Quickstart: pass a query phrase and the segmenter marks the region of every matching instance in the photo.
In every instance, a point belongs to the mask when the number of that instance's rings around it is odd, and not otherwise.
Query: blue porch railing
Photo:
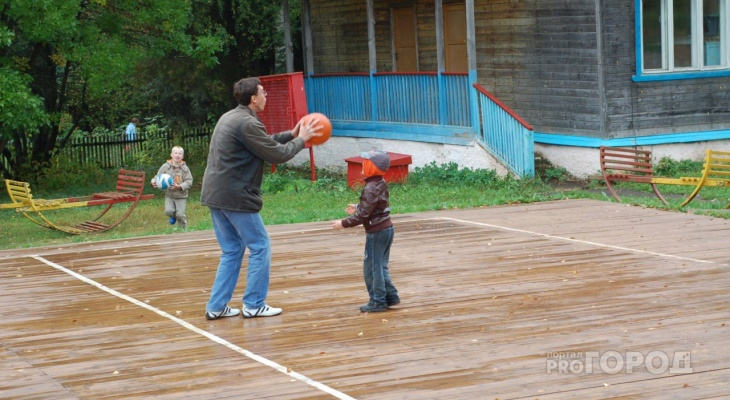
[[[475,138],[515,173],[521,176],[534,176],[534,145],[531,127],[492,95],[478,85],[471,89],[468,74],[423,72],[419,73],[357,73],[315,74],[304,79],[309,112],[320,112],[328,116],[332,122],[334,136],[364,137],[466,145],[474,143]],[[477,90],[476,105],[470,105],[471,90]],[[472,119],[472,113],[479,115]]]
[[[307,98],[307,104],[309,112],[319,112],[325,114],[332,122],[343,121],[372,121],[370,76],[366,73],[349,73],[341,74],[313,75],[305,78],[305,87]]]
[[[304,79],[309,112],[320,112],[328,116],[332,122],[334,134],[338,136],[368,137],[454,144],[472,144],[475,136],[470,119],[469,94],[467,89],[469,85],[467,74],[442,74],[428,72],[424,73],[362,73],[316,74]]]
[[[478,132],[478,139],[494,156],[498,158],[514,172],[521,176],[534,176],[534,135],[532,126],[526,122],[489,92],[476,83],[474,87],[478,94],[478,107],[480,114],[481,127]]]

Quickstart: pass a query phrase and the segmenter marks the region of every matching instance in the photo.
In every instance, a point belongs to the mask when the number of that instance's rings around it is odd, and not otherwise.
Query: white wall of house
[[[600,174],[599,148],[593,148],[547,145],[535,143],[535,151],[555,166],[565,168],[569,174],[578,179],[584,179],[592,175]],[[652,151],[653,162],[655,166],[662,158],[668,158],[677,161],[683,160],[702,161],[705,155],[705,150],[710,149],[720,151],[730,151],[730,141],[724,140],[720,141],[683,143],[638,146],[643,149]]]
[[[332,137],[323,145],[314,147],[315,165],[319,168],[324,168],[336,171],[345,171],[347,167],[346,158],[358,156],[363,152],[375,149],[391,152],[411,155],[413,162],[410,167],[410,171],[417,167],[422,167],[434,162],[438,165],[456,162],[461,168],[482,169],[493,169],[502,177],[510,172],[503,165],[480,146],[475,144],[469,146],[427,143],[393,140],[362,138]],[[293,165],[300,165],[309,161],[309,151],[305,148],[289,163]]]
[[[434,162],[438,165],[456,162],[461,168],[482,169],[495,169],[500,176],[508,174],[509,170],[483,148],[476,144],[468,146],[363,138],[332,137],[327,143],[314,147],[315,163],[317,167],[343,172],[347,170],[346,158],[357,156],[362,152],[374,149],[411,155],[413,162],[410,168],[421,167]],[[535,143],[535,153],[547,160],[554,166],[563,168],[574,178],[583,179],[600,174],[599,149],[595,148],[549,145]],[[640,146],[641,148],[652,151],[655,164],[665,157],[676,161],[685,160],[701,161],[704,157],[706,148],[721,151],[730,151],[730,141],[720,141],[684,143]],[[309,161],[309,152],[305,149],[289,163],[293,165],[301,165]]]

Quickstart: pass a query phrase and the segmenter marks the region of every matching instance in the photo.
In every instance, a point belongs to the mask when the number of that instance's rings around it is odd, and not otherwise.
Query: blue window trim
[[[726,70],[720,71],[705,71],[687,72],[677,73],[655,74],[649,74],[643,75],[639,74],[632,77],[632,81],[637,82],[666,81],[672,80],[687,79],[697,79],[706,78],[725,77],[730,76],[730,71]]]
[[[642,0],[635,0],[635,37],[636,59],[636,74],[631,78],[635,82],[670,81],[670,80],[691,79],[699,79],[721,77],[725,77],[730,76],[730,70],[726,69],[721,70],[699,71],[694,71],[671,73],[649,73],[651,74],[642,73],[641,67],[643,59],[642,36],[641,23],[643,10],[642,5]]]
[[[700,142],[722,140],[726,140],[730,139],[730,130],[717,130],[715,131],[701,131],[693,132],[664,134],[636,137],[630,137],[609,139],[605,139],[581,136],[573,136],[562,134],[555,134],[536,132],[534,134],[534,141],[537,143],[560,146],[597,148],[603,145],[608,146],[640,146],[672,144]]]

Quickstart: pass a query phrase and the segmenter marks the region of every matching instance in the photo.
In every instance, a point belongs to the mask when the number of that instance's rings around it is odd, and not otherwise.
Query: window
[[[638,47],[637,68],[640,75],[679,73],[688,73],[720,71],[728,72],[728,36],[727,31],[728,13],[727,4],[730,0],[637,0],[641,7],[640,20],[637,15],[637,30],[640,34],[640,38],[637,42]]]

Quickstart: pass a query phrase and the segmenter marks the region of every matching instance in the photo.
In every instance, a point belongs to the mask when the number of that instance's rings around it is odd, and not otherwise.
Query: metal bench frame
[[[618,181],[642,183],[650,184],[655,194],[665,205],[670,205],[655,185],[660,184],[695,186],[694,190],[683,201],[679,207],[683,207],[693,200],[703,187],[730,187],[730,152],[716,151],[708,149],[705,156],[702,173],[700,177],[685,177],[675,178],[655,177],[653,171],[651,151],[634,148],[600,146],[600,165],[602,176],[610,192],[617,201],[621,201],[620,197],[612,184]],[[724,208],[730,208],[729,202]]]
[[[40,226],[72,234],[93,233],[106,231],[118,225],[131,215],[139,201],[151,199],[155,196],[151,194],[142,195],[145,185],[145,172],[120,169],[118,175],[115,191],[96,193],[87,196],[48,200],[44,199],[34,199],[31,192],[30,183],[11,180],[5,180],[6,187],[12,203],[0,204],[0,209],[14,209],[36,224]],[[104,206],[103,210],[93,218],[85,222],[72,226],[54,223],[42,213],[46,211],[93,206]],[[115,205],[121,203],[131,203],[125,213],[115,221],[107,224],[98,221]]]

